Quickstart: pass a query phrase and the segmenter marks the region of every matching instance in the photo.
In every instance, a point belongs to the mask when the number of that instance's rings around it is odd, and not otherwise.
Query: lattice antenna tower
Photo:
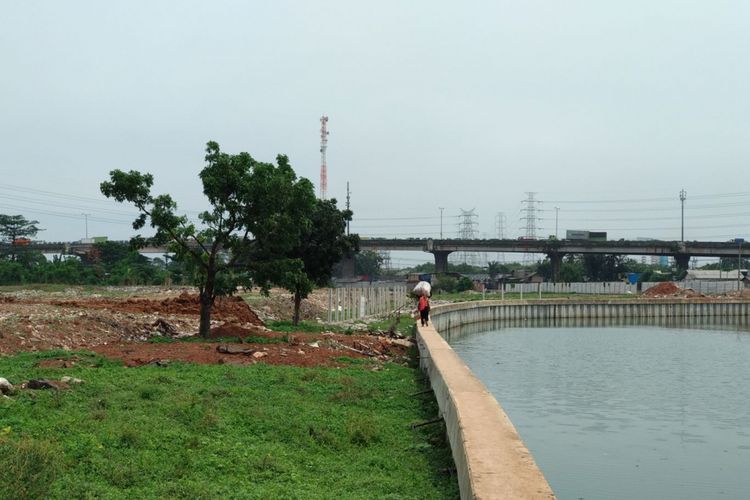
[[[520,220],[525,222],[525,239],[537,239],[537,222],[540,218],[537,214],[539,210],[538,206],[542,202],[535,199],[536,193],[534,192],[527,192],[527,198],[522,201],[522,206],[521,211],[523,215]]]
[[[478,214],[475,213],[475,209],[467,210],[469,211],[461,209],[461,215],[459,216],[458,231],[458,235],[459,239],[476,239],[478,222]],[[477,256],[471,252],[462,252],[463,262],[476,265]]]
[[[380,251],[378,252],[382,260],[381,266],[384,271],[389,272],[392,270],[392,266],[391,251]]]
[[[506,235],[505,231],[506,225],[506,218],[504,212],[497,212],[495,217],[496,235],[498,239],[505,239]],[[504,253],[500,252],[495,256],[499,262],[505,262]]]
[[[524,237],[527,239],[534,240],[537,238],[537,221],[539,220],[538,211],[538,205],[542,202],[535,199],[536,193],[534,192],[527,192],[527,198],[522,201],[522,206],[521,211],[523,215],[520,220],[525,222],[525,233]],[[525,253],[522,262],[525,265],[529,265],[534,263],[534,253]]]
[[[327,128],[328,118],[325,114],[320,118],[321,126],[320,132],[321,136],[320,151],[321,155],[320,178],[320,192],[319,197],[322,199],[327,199],[327,165],[326,154],[329,132]]]

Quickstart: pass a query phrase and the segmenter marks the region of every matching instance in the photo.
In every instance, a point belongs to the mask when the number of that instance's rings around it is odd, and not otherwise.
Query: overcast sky
[[[84,212],[89,214],[89,235],[129,238],[128,208],[102,201],[97,187],[111,169],[140,169],[156,176],[156,192],[170,192],[191,216],[204,207],[197,175],[203,164],[205,142],[216,139],[227,153],[247,151],[259,160],[272,161],[278,153],[287,154],[298,174],[319,183],[319,117],[329,115],[329,194],[344,203],[347,180],[351,183],[354,229],[368,235],[439,236],[440,207],[444,207],[444,236],[455,236],[459,209],[476,209],[478,236],[497,236],[496,213],[505,213],[505,237],[524,235],[522,200],[532,191],[540,201],[539,235],[555,233],[555,206],[559,207],[559,229],[607,230],[612,238],[680,238],[680,189],[687,190],[685,239],[725,240],[737,236],[750,237],[750,189],[747,166],[750,155],[750,64],[750,3],[741,1],[636,1],[352,2],[3,1],[0,19],[0,213],[22,213],[47,229],[39,239],[70,240],[84,237]]]

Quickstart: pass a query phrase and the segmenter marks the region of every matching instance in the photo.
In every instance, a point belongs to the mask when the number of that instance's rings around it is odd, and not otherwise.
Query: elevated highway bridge
[[[363,238],[360,243],[360,248],[364,250],[419,251],[433,253],[437,272],[447,271],[448,257],[452,252],[519,253],[534,253],[545,254],[551,261],[555,276],[559,275],[560,265],[564,256],[570,254],[604,254],[666,256],[673,257],[680,270],[688,270],[690,257],[750,257],[750,243],[725,242],[673,241],[635,241],[629,240],[607,241],[572,240],[558,240],[458,239],[407,239]]]
[[[662,241],[658,240],[646,241],[621,240],[615,241],[563,240],[460,239],[439,239],[423,238],[407,239],[362,237],[360,244],[361,250],[390,251],[409,251],[431,253],[434,257],[437,272],[447,271],[449,255],[454,252],[511,253],[532,253],[545,254],[551,261],[555,277],[559,274],[560,265],[564,256],[570,254],[604,254],[666,256],[673,257],[680,270],[688,270],[690,257],[739,257],[750,258],[750,242],[740,242]],[[93,243],[70,242],[32,243],[23,247],[48,253],[58,253],[84,255],[93,248]],[[148,247],[139,250],[144,253],[166,253],[167,249],[163,247]]]

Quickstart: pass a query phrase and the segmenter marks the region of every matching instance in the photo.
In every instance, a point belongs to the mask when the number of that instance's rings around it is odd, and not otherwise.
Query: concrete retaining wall
[[[750,316],[750,302],[727,299],[721,300],[703,300],[699,299],[681,300],[615,300],[597,303],[582,303],[563,299],[557,300],[527,302],[523,301],[486,301],[466,302],[434,307],[431,313],[432,320],[436,329],[445,331],[452,327],[472,323],[511,320],[606,319],[663,318],[725,317],[729,316],[746,317]]]
[[[455,464],[462,499],[555,499],[554,494],[510,420],[494,398],[432,326],[418,327],[417,334],[421,368],[427,372],[444,420]]]
[[[594,319],[607,322],[616,320],[631,321],[643,318],[668,320],[707,317],[750,317],[750,303],[734,300],[712,300],[691,299],[658,301],[628,300],[597,303],[577,303],[566,300],[525,302],[521,301],[494,301],[468,302],[432,307],[430,327],[417,326],[417,341],[420,354],[420,366],[428,375],[443,417],[457,470],[461,499],[555,499],[554,494],[510,420],[495,399],[437,332],[462,325],[486,322],[514,322],[532,320],[561,320]]]

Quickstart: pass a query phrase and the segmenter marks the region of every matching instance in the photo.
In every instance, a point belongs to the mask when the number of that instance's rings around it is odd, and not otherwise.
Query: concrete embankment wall
[[[446,331],[452,327],[473,323],[509,320],[622,319],[724,317],[730,316],[745,317],[750,316],[750,302],[729,299],[719,300],[690,299],[686,300],[646,300],[630,299],[617,301],[615,300],[597,303],[580,303],[567,300],[533,301],[480,301],[459,303],[434,307],[431,314],[434,327],[439,331]]]
[[[510,420],[494,398],[432,326],[422,327],[418,325],[417,334],[421,368],[427,372],[444,420],[456,467],[460,491],[462,499],[555,499],[554,494]]]
[[[565,300],[555,301],[494,301],[468,302],[432,307],[430,326],[416,328],[421,367],[428,375],[445,422],[455,464],[462,498],[493,499],[554,499],[554,494],[510,420],[495,399],[440,335],[438,331],[473,323],[503,321],[589,319],[605,320],[662,319],[683,319],[707,317],[750,317],[750,302],[731,300],[633,300],[593,303],[578,303]]]

